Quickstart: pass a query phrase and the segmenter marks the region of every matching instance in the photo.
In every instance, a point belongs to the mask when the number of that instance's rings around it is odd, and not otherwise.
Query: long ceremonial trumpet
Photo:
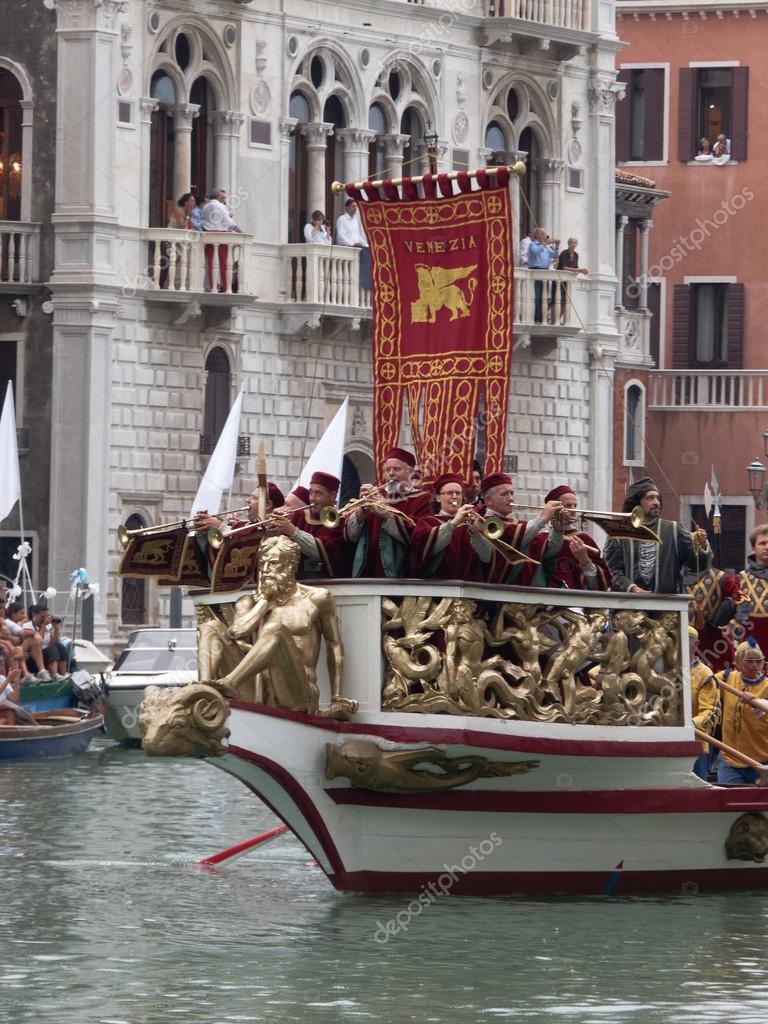
[[[120,543],[125,548],[132,537],[139,536],[150,535],[154,533],[183,528],[189,525],[190,520],[181,520],[169,523],[153,525],[129,530],[124,524],[119,525],[117,529],[117,536]]]
[[[263,529],[267,530],[272,529],[277,521],[284,520],[288,517],[278,509],[274,513],[262,520],[247,523],[242,526],[225,531],[218,527],[209,528],[206,535],[209,545],[215,549],[220,548],[226,538],[251,530]],[[288,514],[292,515],[295,511],[301,511],[311,507],[311,504],[304,504],[288,510]],[[242,509],[232,511],[242,511]]]
[[[378,508],[404,520],[409,525],[415,525],[413,520],[406,513],[394,506],[387,504],[381,493],[389,490],[388,484],[382,484],[374,488],[363,496],[348,501],[341,509],[337,509],[332,506],[327,506],[321,510],[320,517],[321,522],[327,527],[332,528],[338,527],[341,522],[359,510],[366,508]],[[422,493],[422,491],[416,491],[406,496],[410,498]]]
[[[579,517],[590,521],[597,522],[621,519],[628,519],[632,527],[636,529],[646,524],[647,517],[641,506],[637,505],[629,512],[609,512],[597,510],[586,510],[575,508],[568,508],[564,506],[555,514],[566,514],[575,518]],[[522,505],[515,504],[514,509],[541,511],[542,505]]]

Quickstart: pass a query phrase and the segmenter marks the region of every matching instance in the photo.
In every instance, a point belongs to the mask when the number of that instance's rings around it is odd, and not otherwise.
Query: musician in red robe
[[[393,448],[388,452],[383,464],[383,474],[386,490],[380,502],[405,515],[388,515],[382,508],[362,509],[349,516],[346,525],[348,539],[356,545],[353,568],[353,576],[368,578],[404,578],[409,573],[412,525],[407,520],[414,522],[430,511],[430,497],[427,491],[418,490],[413,483],[411,475],[416,466],[415,456],[405,449]],[[366,484],[359,489],[361,499],[376,489],[372,485]]]
[[[561,485],[552,489],[545,497],[545,504],[551,501],[560,501],[564,511],[554,514],[542,566],[548,587],[557,588],[607,591],[610,587],[611,578],[610,572],[602,557],[597,543],[589,534],[577,531],[577,516],[569,511],[578,507],[578,498],[569,485]]]
[[[514,487],[511,476],[504,473],[493,473],[482,479],[481,491],[485,507],[484,514],[486,518],[498,518],[505,522],[504,534],[499,538],[505,545],[509,545],[536,562],[515,562],[516,556],[499,545],[494,547],[491,561],[488,567],[487,583],[544,586],[546,582],[535,563],[540,562],[548,543],[548,536],[542,533],[543,527],[551,520],[553,513],[562,507],[559,501],[549,501],[532,521],[519,521],[514,514]]]
[[[482,535],[482,521],[472,503],[464,503],[464,486],[460,476],[445,473],[434,482],[437,511],[418,519],[412,535],[412,567],[415,575],[431,579],[481,581],[492,554],[490,542]]]
[[[340,483],[339,479],[331,474],[318,471],[311,476],[309,491],[310,508],[290,512],[284,517],[276,517],[276,530],[297,543],[302,553],[297,574],[299,580],[349,577],[351,569],[352,548],[346,538],[342,523],[335,527],[326,526],[320,518],[323,508],[334,507]]]

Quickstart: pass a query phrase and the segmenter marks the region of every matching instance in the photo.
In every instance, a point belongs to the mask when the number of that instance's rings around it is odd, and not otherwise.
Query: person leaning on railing
[[[332,244],[330,225],[323,212],[319,210],[314,210],[311,216],[311,221],[305,225],[304,232],[304,239],[306,243],[328,245]]]
[[[230,214],[222,199],[225,194],[222,189],[213,189],[207,195],[207,202],[202,209],[201,218],[203,231],[222,231],[240,232],[241,230]],[[218,292],[227,292],[227,275],[228,245],[219,243],[218,250],[219,274]],[[213,290],[213,244],[205,244],[206,275],[206,290]]]

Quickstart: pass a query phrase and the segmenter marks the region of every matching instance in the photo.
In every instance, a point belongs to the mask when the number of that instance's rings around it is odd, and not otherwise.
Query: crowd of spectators
[[[44,604],[33,604],[25,606],[23,602],[17,601],[7,604],[0,601],[0,700],[4,696],[15,701],[18,696],[18,685],[23,682],[48,681],[64,678],[68,675],[69,647],[62,637],[62,620],[52,616]]]

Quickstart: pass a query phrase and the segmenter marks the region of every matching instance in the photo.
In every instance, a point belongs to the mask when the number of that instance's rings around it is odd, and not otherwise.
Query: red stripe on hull
[[[438,866],[432,873],[415,873],[353,872],[330,877],[332,882],[339,891],[366,894],[411,894],[414,900],[420,892],[441,895],[437,880],[443,880],[443,887],[449,890],[451,895],[476,896],[519,895],[602,895],[614,871],[596,872],[523,872],[497,873],[473,871],[465,875],[457,874],[456,882],[445,882],[449,875]],[[721,869],[658,871],[620,871],[609,895],[642,895],[677,892],[683,894],[768,888],[768,867],[735,868]],[[391,919],[394,928],[397,914]],[[406,903],[402,910],[408,912]]]
[[[696,759],[701,752],[700,743],[693,741],[630,741],[624,742],[612,740],[565,740],[514,735],[508,736],[479,729],[446,729],[442,728],[339,721],[282,709],[231,699],[230,707],[262,716],[278,718],[326,731],[344,735],[375,735],[395,742],[408,743],[426,742],[432,744],[448,744],[533,753],[567,756],[632,757],[652,757],[656,758],[677,757]]]
[[[768,790],[751,787],[712,787],[707,788],[656,790],[583,790],[509,792],[481,790],[464,790],[411,793],[386,793],[350,788],[325,789],[326,794],[338,805],[362,806],[446,811],[563,814],[652,814],[729,812],[733,813],[768,812]]]

